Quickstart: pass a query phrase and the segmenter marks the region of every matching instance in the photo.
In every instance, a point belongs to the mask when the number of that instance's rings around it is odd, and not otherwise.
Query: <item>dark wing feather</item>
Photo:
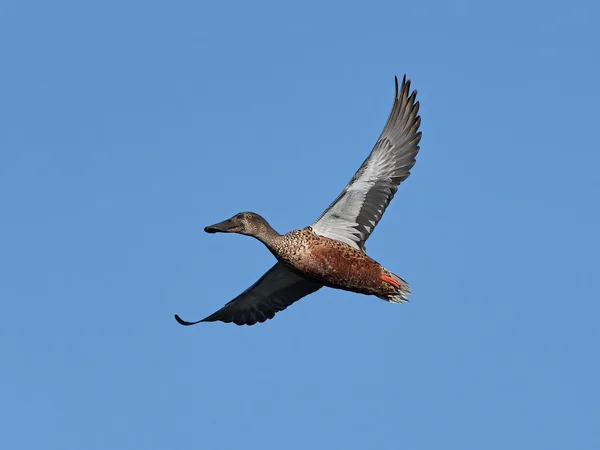
[[[320,289],[322,285],[306,279],[287,268],[280,263],[276,263],[273,267],[262,276],[256,283],[216,312],[202,320],[195,322],[184,321],[176,314],[175,318],[181,324],[187,326],[202,322],[222,321],[228,323],[232,322],[238,325],[253,325],[258,322],[263,322],[274,317],[276,313],[283,310],[301,298]]]
[[[312,226],[315,233],[343,242],[363,251],[365,243],[382,216],[397,190],[397,186],[409,176],[419,149],[421,134],[418,130],[421,120],[418,114],[419,104],[416,100],[417,90],[410,92],[410,82],[405,75],[399,92],[397,79],[395,79],[396,92],[393,106],[385,126],[378,140],[370,154],[341,193]]]

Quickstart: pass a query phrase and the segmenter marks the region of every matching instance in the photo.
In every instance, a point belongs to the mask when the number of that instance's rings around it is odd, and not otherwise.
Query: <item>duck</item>
[[[407,179],[415,163],[421,137],[419,103],[416,99],[417,90],[411,90],[411,81],[404,76],[400,87],[395,76],[395,93],[392,108],[384,127],[371,152],[340,194],[312,225],[280,235],[261,215],[253,212],[241,212],[223,221],[203,228],[206,233],[237,233],[255,238],[267,247],[277,261],[258,281],[217,311],[203,319],[193,322],[185,321],[175,314],[176,322],[185,326],[218,321],[250,326],[272,318],[298,300],[325,287],[374,296],[390,303],[400,304],[408,301],[411,288],[407,282],[367,255],[365,244],[386,210],[401,183]]]

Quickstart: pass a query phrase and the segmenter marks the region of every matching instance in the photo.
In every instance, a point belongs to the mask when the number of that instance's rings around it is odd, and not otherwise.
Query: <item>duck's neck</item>
[[[261,231],[253,236],[264,244],[271,252],[275,251],[282,238],[282,236],[269,225],[267,225],[260,230]]]

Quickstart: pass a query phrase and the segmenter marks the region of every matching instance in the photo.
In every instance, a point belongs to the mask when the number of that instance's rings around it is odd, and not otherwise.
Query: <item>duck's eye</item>
[[[251,214],[247,214],[246,217],[249,221],[250,220],[253,218],[253,215]]]

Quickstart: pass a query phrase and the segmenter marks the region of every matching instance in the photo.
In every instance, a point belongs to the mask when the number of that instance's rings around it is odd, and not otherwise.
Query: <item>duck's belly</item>
[[[324,238],[322,241],[307,247],[299,256],[298,260],[294,263],[294,268],[305,276],[327,286],[365,294],[382,295],[388,294],[391,287],[380,278],[384,271],[381,265],[363,253],[339,242]]]

